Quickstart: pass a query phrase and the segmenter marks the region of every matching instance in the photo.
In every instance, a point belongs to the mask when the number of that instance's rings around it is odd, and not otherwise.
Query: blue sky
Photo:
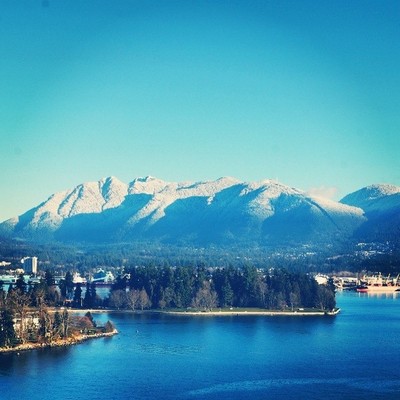
[[[209,180],[229,175],[247,181],[273,178],[291,186],[339,198],[352,191],[373,183],[400,184],[400,2],[379,0],[307,1],[225,1],[25,0],[0,0],[0,182],[2,194],[0,220],[18,215],[43,201],[52,193],[112,175],[128,183],[135,177],[150,175],[169,181]]]

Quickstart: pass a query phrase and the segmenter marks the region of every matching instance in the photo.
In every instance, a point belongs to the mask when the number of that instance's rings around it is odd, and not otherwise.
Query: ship
[[[377,275],[369,276],[365,276],[360,280],[360,284],[356,288],[357,292],[366,293],[389,293],[400,292],[400,286],[399,275],[395,278],[390,278],[389,274],[385,279],[380,273]]]

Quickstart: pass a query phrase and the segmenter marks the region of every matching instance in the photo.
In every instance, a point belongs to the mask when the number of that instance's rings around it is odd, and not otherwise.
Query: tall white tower
[[[23,265],[24,272],[27,274],[36,274],[37,272],[37,261],[38,261],[37,257],[26,257],[22,259],[21,262]]]

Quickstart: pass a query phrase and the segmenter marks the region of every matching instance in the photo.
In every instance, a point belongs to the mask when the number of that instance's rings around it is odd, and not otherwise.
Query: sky
[[[247,182],[275,178],[284,184],[337,200],[349,193],[374,183],[400,184],[400,2],[386,0],[279,0],[183,1],[158,0],[0,0],[0,221],[19,215],[47,199],[53,193],[112,175],[127,183],[138,177],[150,175],[168,181],[199,181],[231,176]]]

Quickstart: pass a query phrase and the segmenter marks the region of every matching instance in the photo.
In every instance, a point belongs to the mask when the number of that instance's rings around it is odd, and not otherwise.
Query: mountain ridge
[[[197,244],[243,243],[270,244],[319,242],[326,243],[350,239],[357,230],[368,222],[368,214],[374,202],[381,202],[393,195],[400,196],[400,188],[393,185],[373,185],[348,195],[338,202],[310,195],[303,191],[270,179],[247,183],[231,177],[222,177],[214,181],[182,182],[168,182],[151,176],[135,178],[127,184],[112,175],[96,182],[87,182],[70,189],[55,193],[42,203],[17,217],[9,219],[0,224],[0,234],[9,237],[18,237],[35,241],[62,241],[114,242],[144,240],[156,240]],[[400,205],[396,198],[392,205],[396,208]],[[366,210],[359,205],[371,204]],[[378,194],[371,197],[373,190]]]

